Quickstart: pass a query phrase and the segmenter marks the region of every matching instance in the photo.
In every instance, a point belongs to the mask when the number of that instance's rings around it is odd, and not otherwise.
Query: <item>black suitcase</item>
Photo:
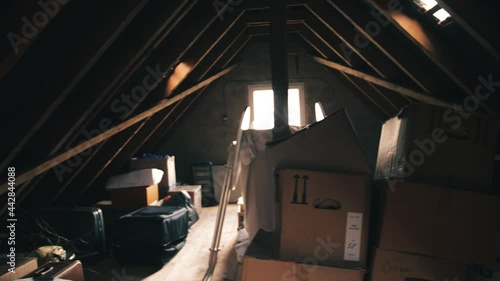
[[[59,278],[67,280],[76,281],[84,281],[83,267],[80,261],[76,260],[76,261],[50,262],[43,265],[39,267],[35,270],[22,277],[24,279],[30,278],[34,278],[34,280],[52,280],[49,278]]]
[[[189,215],[188,211],[185,207],[171,206],[148,206],[121,217],[119,221],[119,225],[117,235],[117,240],[118,244],[115,250],[119,262],[123,264],[149,264],[160,265],[165,263],[179,250],[183,247],[188,233],[189,225]]]
[[[92,207],[79,207],[75,208],[50,208],[39,210],[38,217],[47,223],[56,233],[69,240],[68,245],[61,245],[68,251],[76,252],[77,257],[82,256],[87,256],[105,252],[106,247],[105,233],[103,215],[101,209]]]
[[[187,210],[189,214],[189,225],[190,227],[199,220],[199,215],[193,204],[191,199],[185,196],[183,192],[177,192],[173,194],[167,199],[164,199],[162,205],[163,206],[174,206],[185,207]]]
[[[127,244],[130,245],[157,246],[161,248],[167,248],[170,244],[174,244],[178,241],[183,239],[188,235],[189,221],[189,215],[187,209],[183,207],[173,206],[147,206],[119,218],[119,229],[117,235],[117,240],[119,245]]]

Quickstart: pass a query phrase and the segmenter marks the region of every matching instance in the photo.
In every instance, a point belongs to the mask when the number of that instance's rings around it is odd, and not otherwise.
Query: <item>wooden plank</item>
[[[148,10],[147,15],[142,15],[138,18],[139,22],[134,22],[129,31],[117,41],[118,48],[113,47],[100,68],[91,74],[88,82],[79,89],[80,94],[69,100],[67,104],[57,112],[59,114],[53,118],[62,121],[56,126],[51,126],[46,134],[51,136],[46,146],[37,148],[44,151],[50,155],[62,150],[63,146],[68,145],[70,140],[75,138],[105,105],[109,106],[109,100],[117,97],[113,96],[131,76],[153,50],[152,46],[167,36],[177,24],[192,8],[196,0],[189,6],[185,6],[186,1],[171,1],[163,2],[157,1],[152,3],[151,11]],[[163,10],[173,11],[167,18]],[[128,48],[122,48],[125,43]]]
[[[224,46],[219,44],[225,38],[229,38],[233,39],[236,34],[238,30],[233,27],[241,20],[242,13],[234,13],[225,18],[230,24],[219,22],[214,22],[213,24],[205,34],[201,36],[197,45],[186,53],[183,58],[187,66],[182,68],[183,73],[178,73],[177,76],[175,71],[167,81],[167,91],[170,90],[170,94],[176,90],[180,83],[185,80],[185,78],[191,75],[193,71],[203,66],[206,61],[204,61],[208,54],[213,53],[219,53]],[[70,185],[75,178],[76,175],[72,175],[72,177],[67,179],[62,185],[56,195],[53,196],[54,200]],[[113,147],[119,147],[118,151],[122,150],[124,146],[126,146],[128,142],[116,145]],[[106,161],[113,161],[116,155],[110,155],[109,157],[105,157]],[[80,166],[80,169],[86,169],[88,162]],[[90,176],[95,179],[100,173],[99,171],[96,175]],[[95,154],[87,158],[87,162],[91,158],[95,156]],[[231,30],[234,34],[230,34]],[[174,77],[174,81],[170,79]]]
[[[142,0],[142,1],[130,3],[130,5],[124,5],[118,10],[116,10],[118,16],[112,21],[108,22],[104,25],[100,23],[93,25],[88,34],[88,45],[84,46],[85,53],[81,53],[82,49],[78,48],[69,56],[74,57],[79,61],[73,63],[71,69],[66,66],[58,68],[58,73],[54,73],[53,77],[54,81],[47,81],[44,89],[40,90],[47,94],[37,96],[28,106],[25,110],[20,111],[21,116],[13,116],[18,120],[24,120],[21,125],[15,124],[16,128],[11,130],[11,134],[7,144],[4,147],[7,153],[0,164],[0,170],[4,170],[7,166],[14,158],[20,150],[22,150],[32,136],[38,131],[51,115],[54,111],[73,90],[80,81],[103,55],[109,47],[120,35],[125,30],[128,25],[143,8],[149,0]],[[66,84],[60,81],[66,78]],[[100,34],[98,37],[94,34]]]
[[[379,105],[383,103],[377,102],[378,95],[371,95],[363,91],[363,90],[351,77],[344,73],[331,68],[327,68],[328,71],[335,75],[346,84],[346,86],[351,88],[354,94],[369,108],[376,114],[381,118],[385,118],[389,117],[389,112],[388,114],[384,108]],[[326,58],[327,56],[328,50],[323,51],[320,49],[325,49],[325,47],[317,46],[313,44],[313,42],[300,33],[297,33],[297,35],[300,40],[300,42],[304,42],[303,47],[310,53],[316,53]]]
[[[22,173],[17,177],[16,182],[17,184],[21,184],[36,176],[59,164],[73,156],[80,153],[97,144],[126,129],[131,126],[151,116],[157,112],[179,101],[216,80],[231,71],[235,66],[226,69],[211,77],[170,99],[162,101],[155,106],[135,116],[105,132],[81,144],[66,152],[54,157],[49,160],[26,172]],[[4,183],[0,188],[0,195],[6,192],[8,187],[8,183]]]
[[[455,22],[456,22],[466,31],[484,48],[498,61],[500,61],[500,39],[498,35],[498,27],[500,26],[500,22],[498,18],[491,9],[485,6],[483,2],[479,1],[468,1],[446,0],[437,0],[438,4],[450,14]]]
[[[485,74],[495,73],[498,71],[487,70],[483,73],[466,62],[466,56],[457,56],[449,49],[449,45],[432,30],[423,25],[418,21],[409,16],[402,11],[389,11],[389,0],[368,0],[373,5],[383,14],[400,30],[403,35],[417,46],[427,56],[452,80],[470,96],[475,96],[475,90],[479,82],[476,77]],[[492,116],[496,115],[495,111],[488,105],[480,101],[479,103],[483,110]]]
[[[352,64],[357,62],[358,67],[356,68],[364,67],[363,61],[368,65],[368,71],[371,67],[374,76],[384,76],[382,72],[378,69],[369,61],[364,58],[359,57],[353,50],[351,54],[340,46],[344,42],[335,36],[331,36],[329,30],[323,25],[319,23],[313,25],[314,22],[309,21],[309,25],[306,21],[304,24],[314,35],[314,36],[319,38],[331,49],[335,52],[338,57],[342,58],[346,65],[355,68]],[[363,92],[373,95],[380,95],[384,101],[381,102],[387,103],[398,111],[405,105],[409,103],[410,99],[405,96],[387,94],[386,89],[380,90],[376,88],[366,90]],[[308,30],[301,30],[302,34],[309,32]],[[388,108],[388,112],[392,112],[392,110]]]
[[[291,134],[288,121],[288,61],[287,50],[286,25],[287,13],[286,0],[277,0],[273,1],[270,1],[271,23],[271,48],[271,65],[272,87],[274,94],[274,118],[273,139],[277,139],[285,137]]]
[[[367,9],[361,5],[349,1],[335,0],[326,0],[333,7],[346,19],[355,27],[355,34],[353,40],[356,40],[361,48],[372,43],[375,46],[401,70],[404,74],[412,79],[424,93],[429,93],[436,94],[442,91],[441,82],[435,79],[424,66],[415,56],[408,53],[406,49],[401,48],[401,43],[389,33],[390,26],[383,21],[381,23],[369,13]],[[379,29],[373,29],[379,32],[370,34],[365,30],[365,26],[377,25]],[[368,42],[365,42],[367,38]]]
[[[353,69],[339,64],[334,62],[330,61],[317,57],[312,58],[319,63],[324,65],[338,70],[348,74],[365,80],[372,83],[389,89],[414,99],[431,104],[448,108],[456,109],[461,111],[463,109],[458,105],[449,103],[433,97],[424,94],[402,86],[396,84],[373,76]]]
[[[182,28],[174,30],[174,32],[171,36],[180,41],[177,44],[171,45],[161,43],[156,51],[156,57],[148,58],[149,62],[159,60],[160,69],[171,69],[175,66],[176,62],[182,59],[188,64],[192,61],[197,62],[200,58],[188,58],[189,55],[203,56],[210,51],[212,42],[218,40],[220,33],[222,34],[228,28],[227,23],[215,21],[215,10],[210,13],[206,13],[204,8],[206,3],[204,5],[198,6],[196,11],[202,15],[195,24],[200,26],[195,31],[196,36],[189,36]],[[84,170],[85,174],[89,174],[88,169],[92,170],[96,167],[88,167],[89,163],[100,163],[97,168],[115,159],[104,158],[100,156],[107,153],[94,151],[93,153],[85,158],[85,162],[80,165],[77,171],[73,171],[71,175],[59,184],[60,187],[53,199],[58,197],[59,194],[63,194],[67,188],[75,186],[75,180],[82,177],[76,175],[82,172],[79,170]],[[163,99],[165,95],[162,87],[153,92],[145,99],[130,109],[129,113],[145,110],[148,104],[154,103],[157,99]],[[235,20],[241,15],[237,13],[233,13],[228,17]],[[115,144],[115,148],[122,149],[128,141],[121,144]],[[101,118],[94,119],[99,121],[109,115],[105,113],[100,113]],[[142,75],[135,73],[140,83],[146,73]],[[193,14],[185,20],[188,22],[193,19]],[[94,128],[100,125],[94,122],[93,127],[91,124],[90,128]],[[190,70],[183,65],[184,71],[190,71]],[[194,43],[200,41],[202,42],[194,47]],[[128,87],[132,87],[133,83],[128,83]],[[206,36],[210,29],[211,36]],[[169,56],[162,56],[163,52]],[[109,112],[110,117],[114,112]],[[93,157],[99,157],[94,161]],[[206,40],[201,41],[204,36]],[[182,21],[179,26],[183,26]],[[181,43],[185,45],[183,49]],[[46,193],[51,193],[47,189]],[[70,194],[75,192],[68,191]],[[100,147],[105,145],[101,143]],[[109,157],[116,157],[112,155]]]
[[[326,3],[319,3],[321,4],[310,5],[306,5],[306,7],[313,16],[318,21],[326,28],[330,30],[333,35],[343,41],[337,45],[348,59],[359,57],[364,61],[377,73],[383,78],[402,79],[401,72],[393,62],[371,44],[366,45],[362,48],[357,47],[355,42],[356,30],[352,28],[352,25],[341,14]],[[318,25],[320,24],[313,24],[313,28]],[[414,84],[418,86],[418,81]],[[312,19],[308,21],[314,21]]]
[[[99,187],[103,186],[108,178],[116,173],[121,167],[121,163],[129,161],[132,156],[136,154],[138,150],[144,147],[146,142],[155,141],[159,141],[177,122],[190,108],[207,88],[204,88],[196,94],[192,95],[181,101],[174,111],[169,112],[167,116],[163,117],[155,115],[148,123],[126,146],[121,149],[117,155],[113,156],[114,161],[106,163],[105,168],[100,170],[98,179],[94,179],[94,186]],[[225,50],[221,52],[218,48],[214,49],[210,52],[216,54],[218,53],[239,52],[249,40],[244,40],[240,41],[235,38],[233,42],[239,42],[225,46]],[[77,181],[75,190],[87,190],[92,194],[92,190],[89,189],[90,185],[81,186],[81,181]],[[223,57],[217,57],[217,60],[221,60],[219,65],[225,65],[232,62],[227,60]],[[76,198],[69,197],[69,193],[66,197],[62,197],[61,201],[71,201]],[[204,63],[201,68],[211,68],[210,63]],[[83,200],[92,200],[92,195],[87,194]],[[208,55],[204,60],[209,60],[213,56]],[[80,191],[79,197],[83,196],[82,192]],[[110,149],[117,146],[112,144]],[[197,81],[196,77],[191,81]],[[103,164],[96,164],[97,167]],[[199,78],[204,78],[204,74]],[[86,203],[86,201],[81,202]]]
[[[160,41],[167,36],[181,19],[189,12],[196,1],[191,5],[183,5],[183,0],[166,2],[158,1],[151,3],[128,29],[128,32],[118,39],[114,48],[103,58],[105,62],[100,62],[101,67],[94,72],[83,88],[79,90],[81,94],[73,95],[74,99],[70,99],[69,103],[62,107],[53,118],[60,123],[56,126],[49,126],[49,131],[45,132],[49,139],[36,141],[27,146],[28,157],[34,153],[51,156],[62,151],[64,146],[68,149],[72,147],[70,141],[81,135],[85,129],[84,125],[88,124],[97,114],[97,107],[102,108],[106,106],[110,109],[110,103],[104,103],[103,99],[110,98],[109,91],[118,91],[119,87],[134,71],[136,65],[143,61],[146,56],[152,52],[152,45]],[[43,180],[44,194],[62,182],[62,175],[44,173],[30,182],[27,193],[34,191],[36,186]],[[163,10],[173,11],[167,18]],[[112,112],[104,118],[112,117],[118,113]],[[124,119],[112,120],[112,124],[116,124]],[[115,74],[113,80],[109,82],[110,73]],[[117,95],[112,101],[121,100]],[[121,48],[125,43],[128,48]],[[94,128],[101,129],[99,124]],[[87,161],[86,157],[82,157],[83,161]],[[18,157],[23,157],[22,152]],[[49,174],[49,179],[44,178]],[[116,85],[118,89],[113,89]],[[31,158],[26,158],[36,162]]]

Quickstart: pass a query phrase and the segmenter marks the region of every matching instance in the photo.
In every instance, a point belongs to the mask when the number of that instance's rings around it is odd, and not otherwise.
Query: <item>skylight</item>
[[[414,4],[415,3],[422,8],[426,12],[433,8],[434,7],[438,4],[435,0],[414,0]]]
[[[447,19],[452,16],[447,12],[447,11],[442,8],[441,8],[432,15],[441,22],[445,21]]]

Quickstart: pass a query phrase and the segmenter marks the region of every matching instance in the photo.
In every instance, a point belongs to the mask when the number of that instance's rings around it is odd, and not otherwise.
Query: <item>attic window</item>
[[[433,12],[433,16],[440,22],[443,22],[452,16],[447,12],[447,11],[442,8],[440,9],[434,13]]]
[[[272,129],[274,126],[274,93],[271,85],[249,85],[249,102],[251,109],[251,128],[257,130],[263,130]],[[288,91],[288,113],[289,125],[294,126],[303,126],[305,122],[304,95],[304,89],[303,84],[290,84]]]
[[[426,12],[433,8],[434,7],[438,4],[436,1],[432,0],[414,0],[415,5],[416,4]]]
[[[324,110],[320,102],[316,102],[315,105],[315,119],[317,123],[325,118],[325,116]]]
[[[421,12],[426,16],[431,17],[441,25],[448,23],[451,18],[451,15],[443,8],[438,5],[437,1],[433,0],[413,0],[413,4],[414,2],[418,7],[420,11]]]

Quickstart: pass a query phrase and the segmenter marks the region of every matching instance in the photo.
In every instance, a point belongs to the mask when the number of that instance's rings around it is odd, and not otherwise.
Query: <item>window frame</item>
[[[299,99],[300,121],[300,127],[306,126],[307,122],[306,105],[305,88],[304,83],[300,82],[291,83],[290,82],[287,89],[296,88],[299,90]],[[263,84],[252,84],[248,85],[248,103],[251,109],[250,112],[250,129],[254,129],[255,112],[255,108],[253,102],[253,92],[260,90],[272,90],[272,84],[268,83]],[[266,130],[264,129],[255,129],[258,130]],[[295,124],[290,126],[296,126]],[[273,122],[274,124],[274,119]]]

